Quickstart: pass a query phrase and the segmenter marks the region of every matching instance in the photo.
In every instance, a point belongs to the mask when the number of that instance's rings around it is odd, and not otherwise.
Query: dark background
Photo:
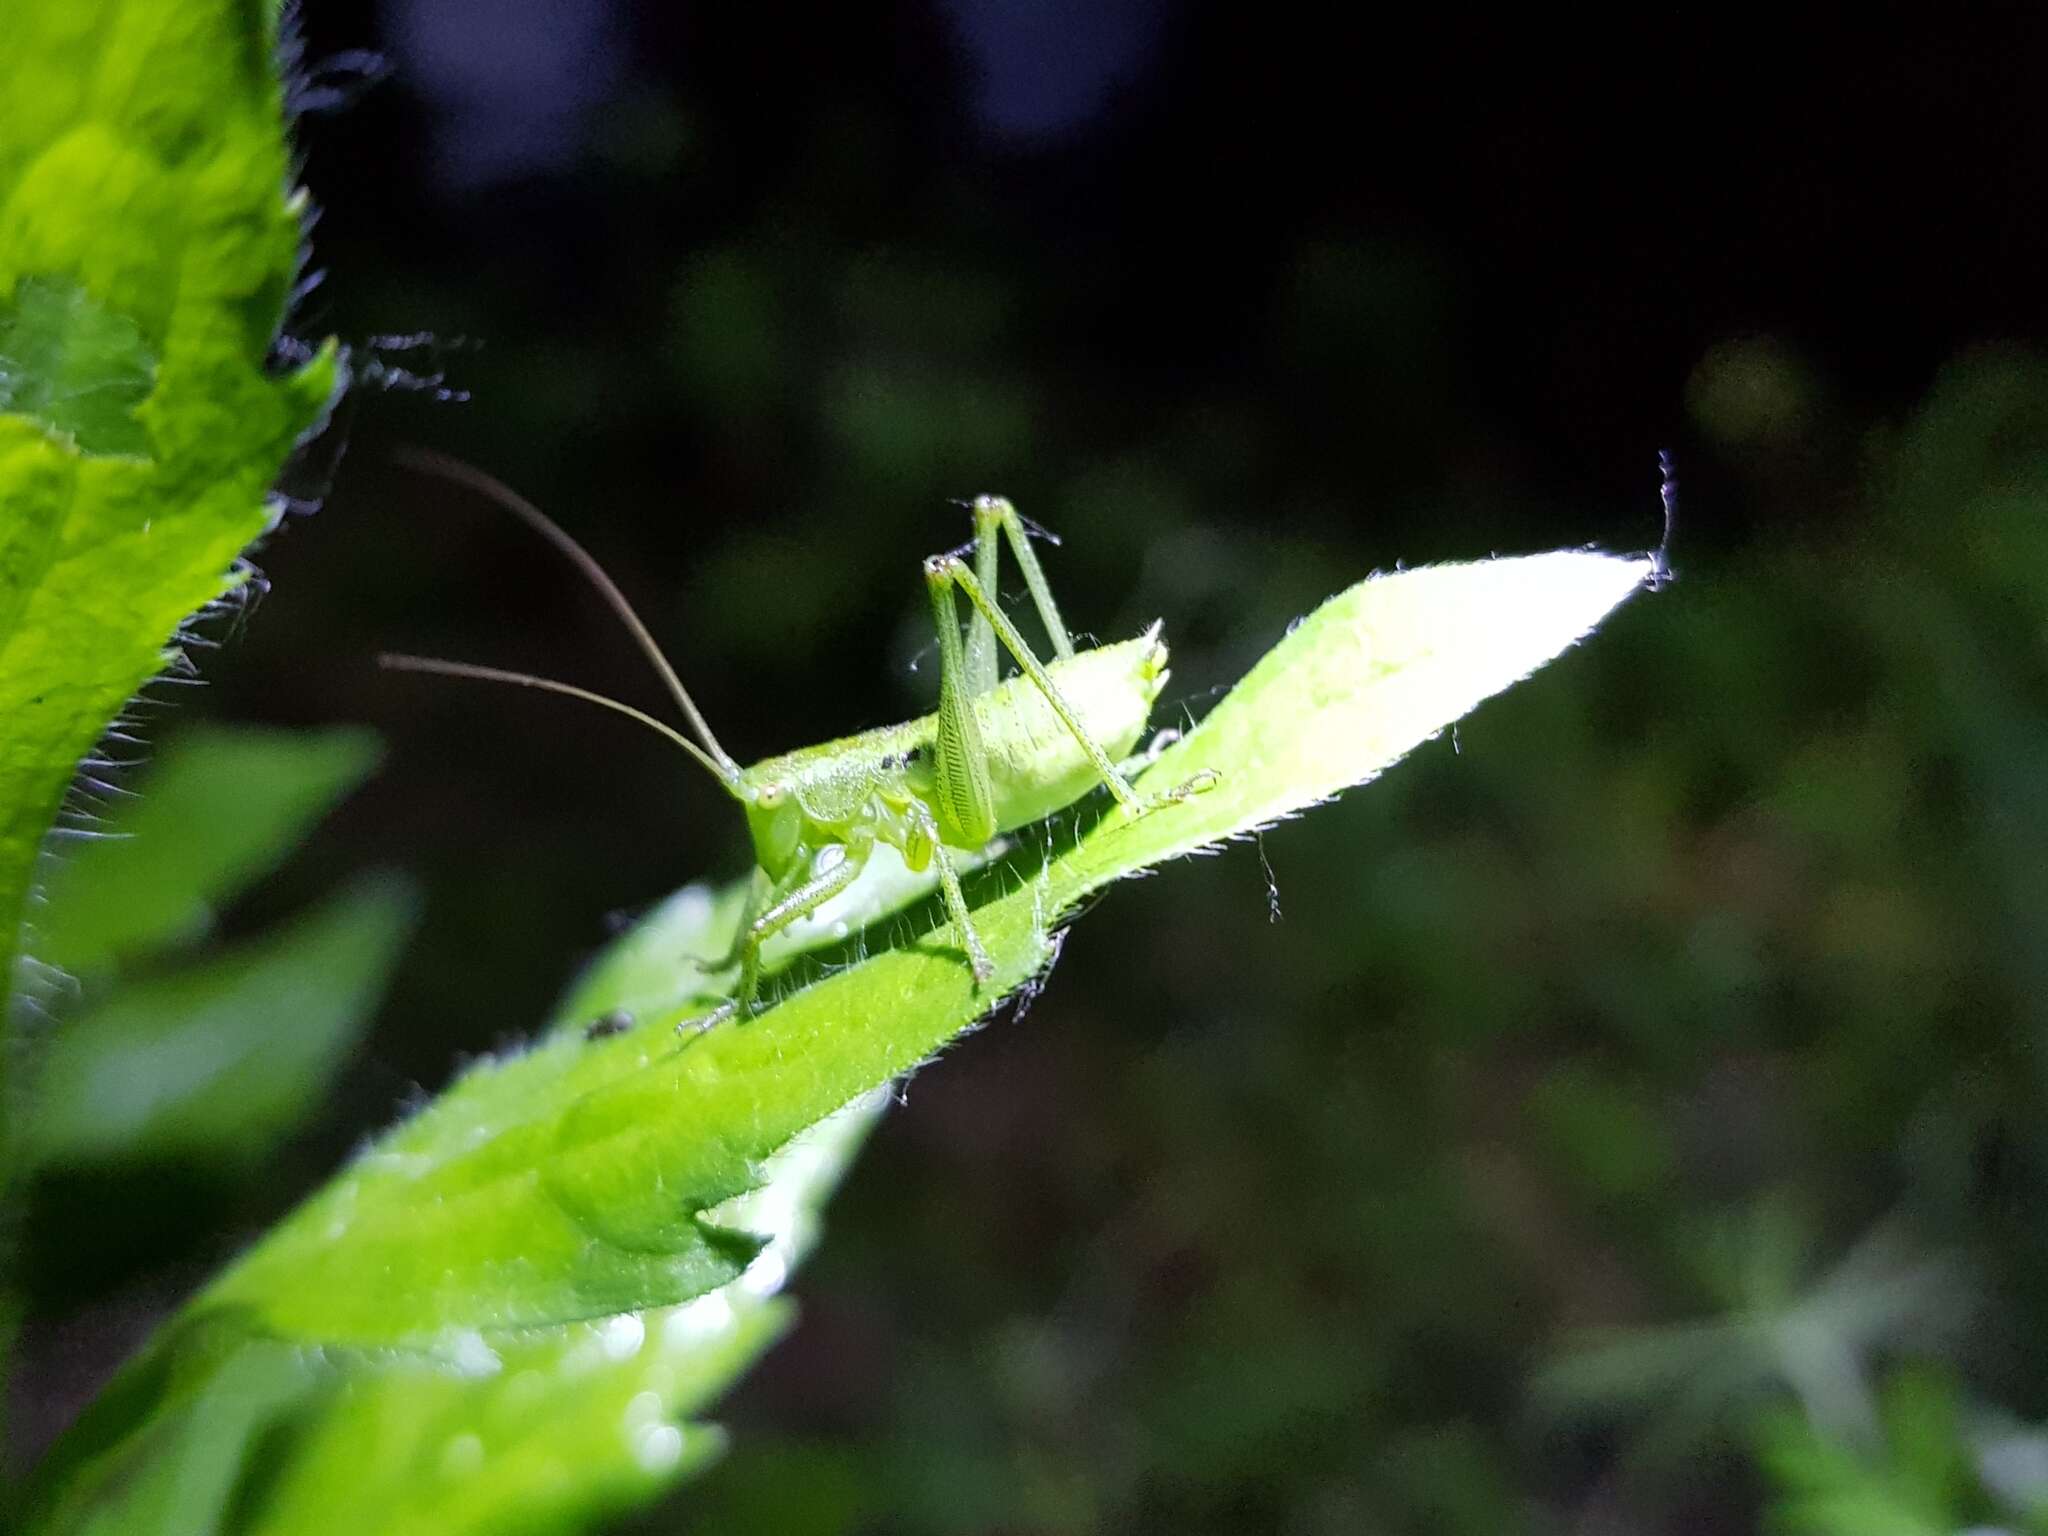
[[[1833,1434],[1811,1375],[1750,1333],[1674,1367],[1649,1330],[1810,1307],[1852,1395],[1921,1391],[2038,1417],[2044,1351],[2034,898],[2043,891],[2048,390],[2022,344],[2041,338],[2048,24],[2038,6],[1644,11],[1609,17],[1076,0],[862,7],[396,0],[306,6],[305,177],[323,210],[295,335],[348,340],[359,382],[292,486],[325,502],[261,552],[273,588],[179,713],[290,724],[368,722],[388,740],[386,766],[253,905],[286,907],[369,864],[420,874],[428,912],[377,1030],[318,1125],[258,1182],[170,1182],[155,1219],[86,1244],[44,1282],[44,1310],[178,1292],[464,1054],[522,1036],[613,924],[687,879],[745,869],[744,831],[716,788],[660,741],[564,703],[377,671],[385,647],[543,670],[654,706],[657,689],[615,624],[545,546],[468,494],[393,466],[399,444],[442,447],[518,485],[585,540],[637,602],[731,750],[744,761],[928,709],[936,684],[916,560],[965,536],[955,497],[1000,490],[1066,539],[1045,560],[1071,623],[1108,638],[1163,616],[1175,649],[1174,706],[1196,714],[1300,613],[1371,569],[1587,543],[1634,550],[1657,540],[1656,452],[1675,449],[1684,485],[1673,588],[1342,806],[1116,894],[1079,927],[1044,998],[917,1077],[835,1207],[829,1239],[797,1287],[805,1321],[727,1405],[735,1452],[647,1530],[1748,1530],[1786,1494],[1755,1439],[1774,1404]],[[1591,1327],[1646,1344],[1567,1413],[1544,1384]],[[1911,1303],[1852,1306],[1874,1237]]]

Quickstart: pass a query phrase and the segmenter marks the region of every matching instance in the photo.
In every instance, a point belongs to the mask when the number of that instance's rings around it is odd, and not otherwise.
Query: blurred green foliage
[[[49,873],[37,926],[37,959],[61,970],[87,979],[116,963],[145,957],[152,950],[207,937],[218,911],[283,859],[315,823],[371,771],[379,754],[375,740],[365,731],[344,728],[303,734],[218,727],[176,735],[149,768],[146,794],[127,789],[112,825],[92,827],[94,837],[71,848]]]
[[[131,982],[91,1007],[67,1014],[38,1063],[24,1153],[36,1165],[79,1164],[108,1159],[227,1156],[253,1160],[303,1118],[365,1024],[405,932],[410,903],[403,890],[386,881],[343,897],[272,936],[211,960],[200,970]]]
[[[358,729],[291,735],[267,731],[193,728],[175,737],[153,769],[96,821],[77,859],[61,864],[37,919],[39,936],[79,969],[60,983],[48,971],[26,1012],[39,1017],[18,1045],[29,1070],[15,1187],[40,1207],[91,1199],[91,1220],[68,1212],[30,1224],[31,1236],[91,1245],[96,1228],[151,1225],[144,1212],[152,1170],[189,1169],[229,1182],[259,1177],[262,1158],[321,1106],[334,1075],[370,1020],[413,922],[415,903],[407,882],[388,876],[366,881],[271,930],[218,944],[214,913],[231,910],[375,764],[375,741]],[[301,1352],[273,1346],[221,1359],[215,1376],[193,1373],[177,1408],[152,1424],[148,1451],[131,1461],[135,1483],[113,1500],[87,1504],[98,1529],[208,1529],[246,1473],[247,1441],[305,1394],[310,1377]],[[31,1266],[50,1262],[31,1245]]]
[[[1946,1371],[1902,1368],[1884,1380],[1877,1406],[1881,1418],[1860,1435],[1832,1434],[1789,1407],[1762,1416],[1757,1433],[1760,1459],[1776,1490],[1769,1529],[1791,1536],[1940,1536],[1959,1531],[2039,1532],[2048,1528],[2048,1478],[2041,1437],[2002,1434],[1986,1423],[1973,1424],[1957,1383]]]
[[[1108,634],[1165,615],[1191,713],[1316,598],[1332,569],[1585,536],[1638,544],[1642,418],[1691,411],[1677,589],[1353,802],[1109,902],[1070,944],[1047,1002],[920,1077],[835,1205],[833,1238],[805,1272],[803,1325],[723,1408],[734,1452],[640,1529],[774,1532],[1941,1529],[2036,1520],[2048,1360],[2039,922],[2048,755],[2048,381],[2023,351],[1968,352],[1909,405],[1944,286],[1928,243],[1897,242],[1890,287],[1864,251],[1815,271],[1860,329],[1845,337],[1784,293],[1672,262],[1670,223],[1643,218],[1643,176],[1585,157],[1625,192],[1593,231],[1570,200],[1540,203],[1576,285],[1526,281],[1540,231],[1410,229],[1340,199],[1407,167],[1441,183],[1427,120],[1380,137],[1302,134],[1301,165],[1334,199],[1306,212],[1265,195],[1288,170],[1247,151],[1245,102],[1195,95],[1233,159],[1167,140],[1189,171],[1106,232],[1045,216],[1076,179],[1130,191],[1098,144],[1075,178],[922,152],[931,81],[863,95],[839,77],[743,100],[753,76],[692,34],[693,81],[639,81],[559,184],[465,201],[407,202],[421,115],[376,104],[314,128],[313,172],[341,188],[322,238],[343,328],[489,338],[444,358],[474,409],[364,415],[357,463],[390,431],[453,441],[575,521],[672,637],[712,717],[749,755],[925,708],[912,560],[958,536],[936,498],[996,488],[1068,536],[1054,576],[1078,621]],[[372,1129],[453,1054],[526,1029],[614,909],[739,855],[665,759],[488,703],[397,693],[362,663],[381,644],[490,656],[606,682],[629,664],[545,575],[420,491],[366,472],[267,559],[288,593],[217,673],[217,709],[297,720],[377,715],[402,749],[358,838],[429,873],[434,914],[384,1030],[346,1084],[351,1128]],[[1734,217],[1800,267],[1827,248],[1770,211],[1769,189],[1838,217],[1798,143],[1714,148]],[[155,1251],[92,1269],[98,1288],[173,1269],[276,1209],[195,1222],[174,1190]],[[1670,341],[1735,310],[1777,329],[1710,339],[1682,391]],[[873,56],[781,35],[761,79],[796,80],[819,46],[853,79]],[[1583,294],[1633,269],[1674,277],[1588,319]],[[1917,218],[1905,175],[1867,140],[1815,134],[1899,178],[1884,216]],[[1665,69],[1641,110],[1590,99],[1599,128],[1669,118]],[[1924,218],[1958,273],[1991,233]],[[1787,1343],[1832,1360],[1824,1399],[1786,1375]],[[2009,178],[1959,160],[1945,186],[1980,175],[2021,218]],[[1596,408],[1646,378],[1659,387],[1634,417]],[[1567,416],[1581,461],[1569,474],[1542,431]],[[38,1323],[61,1325],[79,1288],[44,1286]],[[347,853],[327,847],[298,879],[320,889]],[[1281,71],[1287,97],[1358,109]],[[278,1171],[294,1194],[325,1172],[306,1158]],[[1207,260],[1220,224],[1260,233]],[[1322,142],[1358,156],[1354,178],[1330,173]]]
[[[49,1119],[33,1147],[20,1126],[21,982],[42,975],[23,962],[25,921],[42,846],[79,766],[141,685],[183,656],[171,648],[193,613],[242,586],[241,551],[275,520],[272,486],[289,451],[325,411],[340,377],[334,349],[314,350],[276,368],[271,355],[298,267],[302,204],[290,194],[280,85],[271,63],[276,17],[273,5],[117,0],[80,4],[37,1],[8,8],[9,42],[0,63],[0,469],[0,989],[0,1368],[10,1367],[24,1271],[37,1261],[18,1242],[30,1160],[118,1147],[170,1122],[148,1110],[101,1138],[89,1115]],[[153,1021],[102,1018],[99,1038],[152,1033]],[[295,1117],[297,1093],[271,1093],[273,1111]],[[290,1072],[257,1071],[272,1088]],[[205,1003],[185,996],[188,1020]]]
[[[75,857],[57,864],[37,926],[40,950],[73,977],[66,991],[45,999],[54,1016],[35,1052],[22,1154],[29,1168],[166,1159],[253,1161],[301,1123],[367,1023],[411,924],[413,902],[406,884],[390,878],[369,882],[272,932],[220,950],[191,951],[209,936],[214,909],[229,903],[299,842],[308,828],[372,768],[376,744],[360,730],[294,735],[242,729],[182,733]]]

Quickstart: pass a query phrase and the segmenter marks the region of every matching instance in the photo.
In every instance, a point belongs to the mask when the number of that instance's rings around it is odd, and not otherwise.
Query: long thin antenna
[[[379,665],[389,670],[432,674],[528,687],[577,699],[606,708],[643,724],[679,746],[728,785],[733,780],[696,743],[666,723],[634,707],[584,688],[539,676],[468,663],[396,653],[383,653],[378,656]]]
[[[393,453],[395,462],[463,484],[499,504],[533,528],[565,554],[614,610],[664,681],[686,719],[709,754],[709,761],[720,778],[729,782],[740,777],[740,765],[721,747],[675,670],[623,594],[590,553],[531,502],[494,477],[463,462],[431,450],[404,446]]]

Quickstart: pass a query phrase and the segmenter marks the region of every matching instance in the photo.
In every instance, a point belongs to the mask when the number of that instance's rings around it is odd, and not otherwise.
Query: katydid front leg
[[[739,1011],[749,1018],[757,1011],[761,949],[768,939],[806,917],[853,884],[869,860],[875,841],[872,831],[857,833],[838,846],[842,856],[835,862],[785,891],[774,894],[765,909],[746,923],[737,943],[741,971],[736,998]]]
[[[809,916],[854,884],[869,861],[876,839],[870,834],[849,840],[839,861],[808,880],[768,888],[764,896],[759,876],[747,902],[731,952],[711,969],[726,969],[738,964],[741,973],[732,998],[710,1013],[683,1021],[677,1028],[702,1033],[733,1017],[752,1018],[759,1010],[760,957],[767,940]],[[929,812],[921,805],[914,807],[922,835],[930,840],[930,854],[936,866],[947,914],[959,930],[976,982],[986,982],[994,973],[994,965],[971,922],[957,870]]]

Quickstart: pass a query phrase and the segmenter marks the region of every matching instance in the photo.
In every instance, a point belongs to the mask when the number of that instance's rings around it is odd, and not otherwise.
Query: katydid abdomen
[[[1033,824],[1072,804],[1103,783],[1098,771],[1044,694],[1027,676],[1017,675],[977,700],[977,710],[997,812],[998,833]],[[1047,666],[1063,697],[1076,710],[1087,733],[1117,761],[1130,757],[1145,734],[1152,706],[1167,679],[1167,648],[1156,627],[1134,639],[1086,651]]]
[[[1028,677],[1018,674],[973,700],[999,833],[1030,825],[1078,801],[1102,782],[1099,771],[1044,692]],[[838,824],[856,816],[880,777],[896,777],[915,794],[930,793],[938,716],[929,715],[763,760],[745,770],[746,782],[787,786],[797,812],[808,824]],[[1156,626],[1143,635],[1052,663],[1046,668],[1087,732],[1114,759],[1129,757],[1144,734],[1152,706],[1167,677],[1167,648]]]

